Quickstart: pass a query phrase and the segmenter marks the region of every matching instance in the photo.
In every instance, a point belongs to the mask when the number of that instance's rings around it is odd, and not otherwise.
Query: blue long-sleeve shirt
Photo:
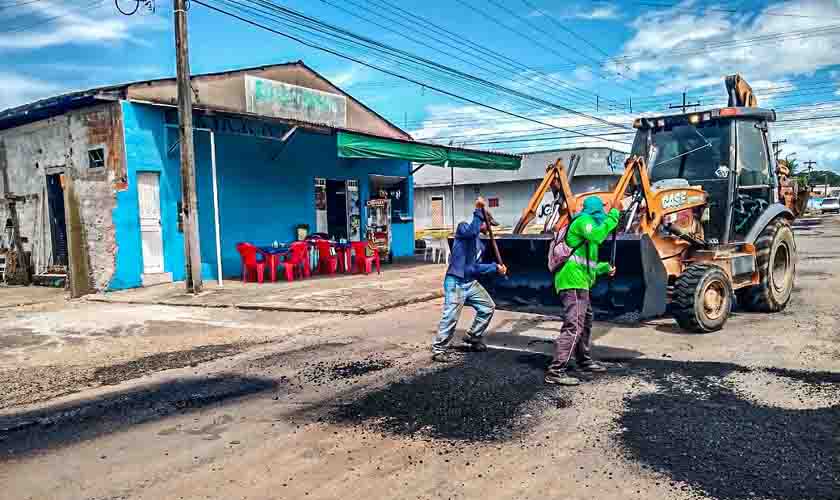
[[[483,221],[481,210],[475,210],[471,224],[462,221],[457,227],[448,267],[447,274],[458,278],[464,281],[473,281],[481,275],[497,272],[497,265],[479,263],[485,246],[480,239],[480,228]]]

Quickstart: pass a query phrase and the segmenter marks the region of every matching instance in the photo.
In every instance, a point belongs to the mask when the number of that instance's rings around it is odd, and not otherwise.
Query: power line
[[[8,9],[15,7],[21,7],[39,2],[42,0],[26,0],[24,1],[20,1],[15,3],[9,4],[0,5],[0,11]]]
[[[330,0],[319,0],[350,15],[366,21],[385,30],[399,35],[420,45],[472,66],[476,67],[492,75],[499,77],[507,76],[500,72],[467,60],[462,57],[458,54],[439,49],[413,36],[389,27],[383,24],[338,5]],[[462,50],[462,48],[431,35],[429,38],[455,50]],[[390,20],[408,29],[415,29],[415,27],[410,26],[398,20]],[[346,2],[356,6],[363,10],[365,9],[358,3],[352,0],[343,0]],[[480,60],[493,64],[497,64],[497,61],[489,60],[479,57]],[[547,95],[554,95],[540,87],[538,90]]]
[[[73,12],[64,12],[66,13],[40,19],[33,23],[15,28],[11,29],[6,29],[0,32],[0,34],[8,34],[25,32],[31,29],[43,26],[51,23],[57,20],[74,15]],[[80,9],[82,10],[89,11],[98,8],[108,0],[95,0],[87,4]],[[19,16],[17,19],[25,16]]]
[[[528,37],[519,30],[501,21],[495,17],[469,3],[467,0],[456,0],[458,3],[512,33],[529,41],[533,44],[551,53],[564,60],[569,61],[576,67],[579,63],[572,61],[564,54],[532,37]],[[510,15],[531,26],[530,22],[521,18],[518,14],[503,6],[494,0],[487,0]],[[569,48],[574,51],[575,49],[561,41],[553,40],[556,42]],[[600,65],[599,61],[595,60],[595,63]],[[539,32],[538,27],[535,31]]]
[[[529,0],[521,0],[524,4],[535,12],[537,12],[543,17],[549,20],[560,29],[579,39],[587,45],[597,51],[604,56],[608,58],[611,56],[599,47],[587,39],[566,26],[550,13],[536,6]]]
[[[453,77],[460,79],[518,98],[575,115],[583,117],[619,128],[629,128],[624,125],[610,122],[596,116],[578,111],[568,107],[512,89],[496,83],[464,72],[426,58],[421,57],[406,51],[329,24],[287,8],[276,5],[266,0],[251,0],[251,3],[260,3],[272,9],[286,14],[314,26],[322,32],[337,33],[344,38],[353,40],[357,43],[361,42],[379,52],[386,52],[404,60],[419,64]],[[227,3],[239,3],[232,0],[221,0]]]
[[[284,33],[243,17],[208,4],[201,0],[192,0],[197,4],[222,14],[239,20],[253,26],[297,42],[303,45],[349,60],[392,76],[424,86],[443,95],[498,112],[542,125],[577,134],[586,138],[587,134],[578,132],[537,120],[490,105],[482,103],[473,99],[433,86],[424,84],[412,78],[397,73],[327,47],[321,46],[298,37]],[[290,9],[279,8],[286,11]],[[328,26],[324,23],[316,22]]]
[[[372,0],[376,5],[384,8],[402,18],[414,23],[414,29],[420,27],[426,31],[430,31],[454,42],[460,50],[468,50],[480,54],[479,58],[491,64],[502,64],[516,71],[523,71],[539,76],[538,80],[578,91],[586,91],[555,78],[551,75],[522,63],[496,51],[487,48],[472,41],[460,34],[451,31],[416,13],[410,13],[404,9],[386,0]]]

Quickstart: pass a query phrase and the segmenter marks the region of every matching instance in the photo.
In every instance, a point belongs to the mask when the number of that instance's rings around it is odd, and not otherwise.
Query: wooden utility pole
[[[772,146],[774,153],[775,158],[778,163],[779,160],[779,156],[781,152],[781,145],[787,142],[786,138],[782,140],[772,141]]]
[[[182,214],[185,255],[185,280],[187,291],[198,294],[202,289],[201,262],[197,212],[197,196],[196,191],[192,104],[192,90],[190,80],[188,45],[186,0],[173,0],[174,6],[178,106],[180,141],[180,159]]]
[[[696,107],[700,106],[700,102],[692,103],[687,103],[687,96],[685,92],[682,93],[682,105],[669,105],[667,109],[682,109],[682,112],[685,113],[687,112],[687,108],[692,107]]]
[[[814,165],[818,162],[811,160],[802,163],[807,167],[807,173],[806,182],[809,186],[810,184],[810,176],[812,169],[813,165]]]

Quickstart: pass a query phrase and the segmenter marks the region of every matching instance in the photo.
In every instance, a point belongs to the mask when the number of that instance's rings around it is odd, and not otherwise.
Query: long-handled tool
[[[497,264],[504,266],[504,264],[497,244],[493,234],[492,227],[485,208],[481,207],[482,215],[487,228],[488,234]],[[506,272],[505,276],[508,274]]]

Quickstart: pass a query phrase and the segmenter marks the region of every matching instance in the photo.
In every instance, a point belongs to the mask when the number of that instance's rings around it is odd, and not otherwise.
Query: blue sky
[[[738,71],[753,85],[762,106],[776,108],[782,121],[773,128],[774,138],[788,139],[783,152],[840,172],[840,142],[836,138],[840,118],[806,119],[840,115],[840,4],[835,0],[706,2],[657,0],[620,1],[480,0],[272,0],[280,5],[495,84],[493,91],[403,62],[385,61],[381,55],[329,41],[325,45],[430,86],[524,117],[529,121],[450,97],[244,24],[193,2],[189,13],[191,61],[194,74],[301,59],[371,107],[424,140],[517,152],[579,145],[606,144],[626,149],[631,136],[619,135],[636,115],[663,113],[687,91],[689,101],[708,107],[725,104],[723,76]],[[171,0],[157,0],[155,14],[120,16],[111,0],[0,0],[0,109],[62,92],[108,84],[174,75]],[[233,13],[238,5],[257,5],[251,0],[202,0]],[[239,13],[264,23],[248,10]],[[124,7],[134,2],[119,0]]]

